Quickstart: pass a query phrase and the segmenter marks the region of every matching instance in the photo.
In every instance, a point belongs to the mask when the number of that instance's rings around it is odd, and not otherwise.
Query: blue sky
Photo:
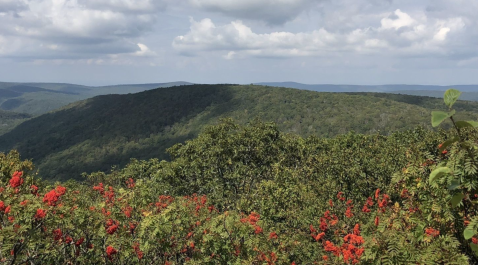
[[[478,0],[243,0],[0,0],[0,81],[34,82],[65,82],[92,85],[185,81],[201,83],[246,83],[266,81],[293,81],[312,84],[326,83],[331,84],[478,84],[478,20],[475,13],[478,8]]]

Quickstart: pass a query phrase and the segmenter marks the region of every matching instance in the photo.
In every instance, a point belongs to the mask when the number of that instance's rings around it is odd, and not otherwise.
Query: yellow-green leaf
[[[446,119],[454,115],[455,114],[455,110],[450,111],[452,112],[436,111],[432,111],[432,126],[435,127],[439,125]]]
[[[464,238],[467,240],[471,238],[475,235],[475,232],[473,228],[469,228],[471,227],[469,225],[464,231]]]
[[[441,167],[437,168],[430,173],[429,182],[431,184],[435,182],[437,178],[445,174],[447,174],[451,173],[451,169],[447,167]]]
[[[444,97],[444,101],[447,106],[451,108],[453,105],[458,99],[461,94],[461,92],[455,89],[449,89],[445,92]]]

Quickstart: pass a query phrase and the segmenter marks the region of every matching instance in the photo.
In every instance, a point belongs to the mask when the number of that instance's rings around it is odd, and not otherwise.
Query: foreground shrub
[[[390,202],[390,197],[377,191],[375,197],[358,202],[347,199],[342,191],[335,198],[326,203],[327,210],[314,216],[315,221],[306,226],[285,229],[276,227],[273,221],[262,219],[260,212],[220,211],[210,204],[206,195],[195,195],[180,197],[160,195],[153,201],[144,200],[140,192],[148,183],[141,180],[128,179],[123,185],[111,186],[98,183],[92,187],[75,183],[58,184],[50,186],[39,183],[25,171],[15,171],[1,178],[0,196],[1,246],[0,258],[3,263],[14,264],[32,263],[37,264],[59,263],[82,264],[100,263],[123,264],[222,264],[226,263],[241,264],[340,264],[375,263],[380,260],[419,262],[425,261],[450,263],[456,261],[462,262],[466,260],[458,251],[458,245],[452,237],[433,234],[425,236],[427,225],[412,222],[409,226],[397,225],[397,220],[419,218],[410,213],[401,211]],[[17,168],[29,163],[19,161],[17,154],[11,153],[8,162]],[[422,239],[417,238],[417,233],[422,235]],[[441,255],[432,255],[439,250]]]

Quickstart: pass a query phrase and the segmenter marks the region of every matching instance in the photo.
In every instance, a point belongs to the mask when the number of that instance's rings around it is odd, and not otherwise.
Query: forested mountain
[[[306,84],[294,82],[262,82],[254,84],[258,85],[262,85],[278,87],[285,87],[309,90],[324,92],[395,92],[402,91],[406,92],[411,91],[439,91],[442,93],[438,96],[443,97],[443,92],[451,87],[455,88],[463,92],[478,92],[478,85],[446,85],[448,86],[440,85],[416,85],[400,84],[378,85],[348,85],[326,84]],[[463,99],[462,97],[459,98]]]
[[[159,83],[103,86],[97,87],[58,83],[16,83],[0,82],[0,109],[22,113],[27,113],[33,115],[40,115],[64,106],[70,103],[99,95],[114,94],[120,94],[135,93],[155,88],[191,84],[186,82]]]
[[[294,82],[265,82],[256,84],[260,85],[264,85],[278,87],[285,87],[301,89],[322,92],[379,92],[400,94],[411,95],[426,96],[440,98],[443,96],[444,91],[450,88],[455,88],[463,92],[460,98],[463,100],[478,101],[478,85],[453,85],[449,86],[427,85],[406,85],[402,84],[384,85],[346,85],[324,84],[305,84]]]
[[[435,90],[434,91],[426,90],[403,90],[398,91],[394,91],[391,93],[403,94],[410,95],[425,96],[432,97],[441,98],[443,94],[443,91],[439,91]],[[463,92],[460,98],[464,100],[473,101],[478,101],[478,92],[475,92],[472,91],[468,92]]]
[[[147,90],[163,87],[168,87],[182,85],[190,85],[193,83],[183,82],[155,83],[147,84],[126,84],[103,86],[87,86],[63,83],[16,83],[0,82],[0,109],[22,113],[27,113],[34,116],[43,114],[62,107],[70,103],[100,95],[137,93]],[[284,87],[323,92],[376,92],[397,93],[401,94],[440,97],[449,86],[411,85],[338,85],[324,84],[312,85],[293,82],[265,82],[256,84],[278,87]],[[468,85],[453,86],[464,92],[460,99],[478,101],[478,86]]]
[[[432,98],[389,94],[364,94],[322,93],[295,89],[258,86],[220,85],[194,85],[156,89],[128,95],[115,95],[99,96],[72,104],[57,111],[45,114],[20,124],[12,131],[0,137],[0,151],[7,151],[14,148],[19,150],[24,158],[32,158],[45,178],[56,179],[78,178],[81,172],[90,172],[98,170],[108,170],[115,165],[123,166],[132,158],[146,159],[154,157],[167,160],[165,149],[177,143],[190,139],[198,134],[204,126],[217,123],[220,118],[231,117],[241,125],[255,118],[276,122],[281,131],[296,133],[303,136],[312,135],[330,137],[353,130],[359,133],[371,134],[379,132],[386,135],[393,131],[409,129],[418,126],[430,127],[430,110],[441,109],[441,100]],[[478,103],[464,101],[457,103],[456,107],[464,118],[478,119]]]
[[[4,134],[5,132],[9,131],[17,125],[26,120],[30,118],[31,118],[31,116],[27,114],[21,113],[17,113],[8,111],[0,110],[0,135]]]

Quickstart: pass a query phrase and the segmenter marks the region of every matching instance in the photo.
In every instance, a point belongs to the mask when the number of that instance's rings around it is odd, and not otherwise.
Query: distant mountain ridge
[[[26,83],[4,82],[0,82],[0,109],[11,112],[28,114],[27,117],[41,115],[62,108],[71,103],[101,95],[118,94],[128,94],[137,93],[152,89],[176,86],[193,85],[193,83],[181,81],[176,82],[135,84],[125,84],[102,86],[90,86],[62,83],[44,83],[30,82]],[[478,86],[472,85],[443,86],[429,85],[403,85],[399,84],[385,85],[347,85],[325,84],[305,84],[294,82],[265,82],[256,84],[277,87],[284,87],[321,92],[341,92],[349,93],[364,92],[387,93],[401,94],[434,97],[442,97],[444,91],[450,87],[454,87],[464,92],[461,97],[462,100],[478,101]],[[0,119],[0,123],[4,126],[0,130],[0,135],[13,129],[15,126],[28,119],[23,116],[10,115],[8,119]]]
[[[31,115],[40,115],[64,106],[73,102],[100,95],[113,94],[121,94],[136,93],[155,88],[176,86],[181,85],[189,85],[193,83],[179,82],[140,84],[130,84],[103,86],[86,86],[63,83],[26,83],[0,82],[0,109],[22,113],[27,113]]]
[[[40,115],[64,106],[73,102],[89,98],[100,95],[136,93],[151,89],[184,85],[193,85],[189,82],[179,81],[177,82],[156,83],[142,84],[125,84],[102,86],[88,86],[64,83],[28,83],[0,82],[0,109],[33,115]],[[478,101],[478,85],[465,85],[447,86],[425,85],[403,85],[399,84],[385,85],[347,85],[325,84],[305,84],[294,82],[262,82],[254,84],[261,85],[279,87],[284,87],[321,92],[374,92],[395,93],[437,97],[441,97],[443,91],[451,87],[458,89],[463,92],[467,92],[461,97],[464,100]]]
[[[326,84],[305,84],[294,82],[260,82],[253,84],[280,87],[285,87],[309,90],[323,92],[388,92],[386,93],[396,92],[425,91],[445,91],[450,88],[454,88],[459,90],[463,92],[474,92],[478,93],[478,85],[453,85],[449,86],[429,85],[411,85],[401,84],[379,85],[348,85]],[[442,92],[441,96],[444,94]]]
[[[32,159],[39,168],[41,176],[52,179],[79,178],[81,172],[106,171],[115,165],[123,166],[129,162],[130,158],[147,159],[152,158],[167,159],[166,148],[193,138],[207,125],[216,124],[220,118],[231,117],[239,123],[247,123],[257,116],[264,121],[274,121],[281,131],[294,133],[304,136],[332,137],[352,130],[359,133],[377,133],[388,134],[395,131],[410,129],[420,125],[431,129],[430,124],[430,111],[444,108],[442,99],[393,94],[375,93],[328,93],[286,88],[249,85],[189,85],[154,89],[127,95],[103,95],[76,102],[60,109],[31,119],[20,124],[13,130],[0,137],[0,151],[18,149],[24,158]],[[473,120],[478,120],[478,102],[459,101],[455,106],[463,118]]]

